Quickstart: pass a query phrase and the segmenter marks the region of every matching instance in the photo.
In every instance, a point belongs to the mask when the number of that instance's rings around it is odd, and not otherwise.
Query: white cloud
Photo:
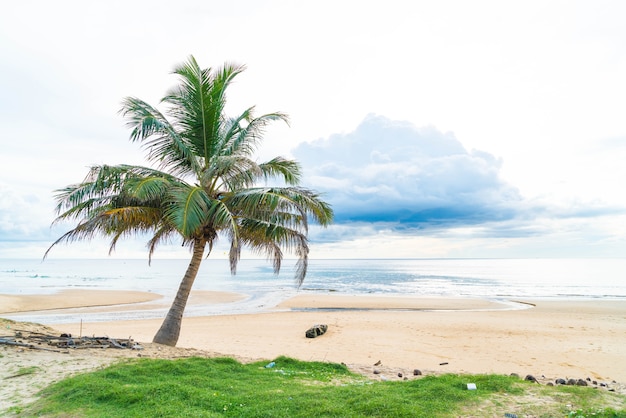
[[[393,121],[381,116],[369,115],[353,132],[332,135],[297,147],[293,152],[303,164],[307,175],[305,181],[324,193],[335,210],[336,224],[327,230],[316,230],[312,235],[320,254],[334,259],[352,253],[365,257],[452,257],[547,256],[617,256],[626,236],[620,228],[610,227],[626,214],[626,206],[595,199],[538,197],[526,198],[512,185],[503,180],[500,174],[504,162],[485,151],[474,150],[467,152],[459,141],[450,133],[445,134],[433,128],[417,128],[406,122]]]
[[[467,152],[453,134],[443,133],[431,127],[419,129],[406,122],[396,122],[381,116],[369,115],[353,132],[333,135],[327,139],[299,145],[293,152],[302,163],[313,187],[327,193],[326,198],[335,205],[336,218],[340,222],[394,222],[398,228],[425,227],[431,225],[484,222],[496,219],[506,219],[514,216],[514,207],[521,199],[517,191],[499,178],[500,161],[485,152]],[[334,179],[341,179],[340,187]]]
[[[0,183],[0,237],[2,237],[2,241],[25,241],[40,240],[48,236],[49,223],[46,211],[51,211],[50,202],[45,197],[35,193],[31,190],[26,193],[17,191],[13,189],[8,185]]]

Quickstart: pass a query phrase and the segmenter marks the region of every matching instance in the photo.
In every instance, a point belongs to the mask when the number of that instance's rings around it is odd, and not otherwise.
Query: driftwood
[[[4,338],[0,338],[0,344],[15,346],[23,347],[31,349],[43,350],[46,351],[61,352],[61,350],[50,349],[48,348],[36,346],[32,344],[29,344],[8,339]]]
[[[22,347],[32,349],[61,352],[61,349],[110,348],[140,350],[144,348],[135,342],[132,338],[124,339],[117,339],[106,337],[90,337],[84,336],[78,337],[74,337],[70,334],[62,334],[59,336],[22,330],[15,330],[15,336],[9,337],[6,336],[0,337],[0,345],[6,345]],[[58,349],[46,348],[52,346]]]

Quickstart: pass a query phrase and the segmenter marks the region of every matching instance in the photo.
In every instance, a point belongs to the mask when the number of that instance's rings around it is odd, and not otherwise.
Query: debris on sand
[[[104,337],[88,336],[74,337],[70,334],[66,334],[54,335],[31,331],[15,329],[15,334],[12,336],[0,336],[0,345],[16,346],[30,349],[60,352],[70,349],[103,348],[110,348],[140,350],[144,348],[131,338],[123,339]]]

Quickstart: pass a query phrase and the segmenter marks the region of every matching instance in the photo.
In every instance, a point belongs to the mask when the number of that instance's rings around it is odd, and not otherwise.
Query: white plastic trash
[[[470,390],[475,390],[477,389],[476,384],[472,383],[468,383],[467,385],[467,389]]]

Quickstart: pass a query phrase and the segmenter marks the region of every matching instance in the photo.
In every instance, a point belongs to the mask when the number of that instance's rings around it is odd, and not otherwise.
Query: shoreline
[[[626,303],[616,300],[552,300],[518,299],[509,303],[524,304],[523,309],[513,309],[506,303],[477,298],[403,297],[372,295],[299,294],[261,312],[204,316],[184,317],[178,347],[203,350],[244,359],[271,359],[284,355],[308,361],[327,361],[347,364],[363,370],[375,369],[374,364],[380,361],[383,367],[407,374],[418,368],[425,373],[491,373],[545,376],[551,378],[577,378],[626,382],[626,365],[623,360],[623,349],[626,345]],[[138,342],[150,342],[162,319],[133,319],[104,322],[42,323],[74,335],[106,335],[126,338],[130,336]],[[129,292],[125,297],[108,292],[109,302],[119,296],[118,304],[97,307],[102,310],[145,309],[164,303],[160,296],[146,292]],[[88,311],[103,300],[102,291],[80,290],[80,306],[66,307],[71,303],[64,293],[49,296],[47,303],[79,312]],[[231,304],[245,299],[246,295],[219,292],[195,291],[193,304]],[[305,338],[304,333],[309,327],[322,323],[328,325],[328,333],[314,339]],[[22,308],[39,299],[28,296],[11,296],[20,300]],[[12,314],[0,313],[0,317],[11,319]],[[0,311],[6,310],[6,305],[0,304]]]

